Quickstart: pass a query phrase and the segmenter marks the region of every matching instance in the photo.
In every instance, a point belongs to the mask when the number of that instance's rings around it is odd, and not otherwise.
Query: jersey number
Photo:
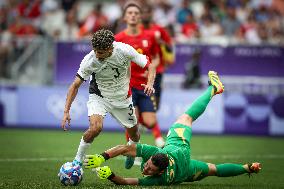
[[[118,70],[118,68],[112,68],[112,71],[113,69],[116,73],[114,75],[115,78],[117,78],[121,75],[120,74]]]
[[[134,112],[133,105],[131,104],[129,105],[130,113],[128,113],[130,117],[128,119],[133,121],[133,118],[132,117]]]

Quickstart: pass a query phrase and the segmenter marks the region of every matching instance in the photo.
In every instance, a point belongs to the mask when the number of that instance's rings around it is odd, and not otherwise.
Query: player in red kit
[[[135,3],[130,3],[125,5],[123,18],[127,24],[127,29],[119,33],[115,37],[116,41],[125,43],[130,45],[139,52],[149,57],[151,64],[157,66],[159,63],[159,48],[154,35],[153,31],[145,31],[140,27],[141,9],[139,5]],[[137,117],[143,118],[140,119],[147,128],[153,128],[157,122],[156,109],[157,109],[156,104],[155,95],[150,96],[144,95],[144,90],[143,86],[145,83],[147,77],[147,73],[145,69],[141,69],[133,64],[131,66],[131,76],[130,85],[132,89],[132,93],[133,103],[135,107]],[[134,162],[134,158],[133,161],[126,161],[125,168],[131,168]]]
[[[152,7],[148,4],[144,4],[142,10],[142,26],[141,26],[144,31],[153,32],[157,41],[159,46],[158,51],[159,49],[159,57],[160,61],[156,69],[156,76],[154,86],[155,90],[155,94],[157,106],[157,110],[159,109],[160,105],[160,101],[162,90],[162,86],[161,88],[162,82],[163,74],[167,66],[168,66],[174,63],[174,58],[173,51],[172,42],[171,38],[166,29],[152,22]],[[158,122],[157,122],[152,130],[153,134],[156,139],[156,146],[163,146],[164,144],[164,140],[163,140]]]

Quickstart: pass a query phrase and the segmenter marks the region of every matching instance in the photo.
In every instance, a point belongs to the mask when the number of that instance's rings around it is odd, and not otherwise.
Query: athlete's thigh
[[[99,115],[105,117],[107,113],[107,106],[103,99],[103,98],[100,97],[94,94],[90,94],[89,97],[89,99],[87,103],[88,113],[88,115],[89,117],[93,115]]]
[[[191,127],[186,126],[181,124],[175,124],[170,127],[170,128],[167,135],[166,145],[172,144],[177,145],[185,145],[189,147],[190,149],[190,143],[192,132]]]
[[[137,123],[137,119],[135,113],[135,109],[131,100],[126,100],[125,102],[126,104],[125,108],[110,107],[109,113],[123,126],[127,128],[131,128],[135,126]]]
[[[147,128],[151,128],[154,127],[155,123],[156,125],[157,119],[156,112],[142,112],[141,114],[143,121],[143,126],[144,124]]]

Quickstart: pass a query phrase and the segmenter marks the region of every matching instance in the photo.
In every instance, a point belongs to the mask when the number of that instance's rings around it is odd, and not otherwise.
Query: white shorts
[[[100,115],[104,117],[105,117],[108,112],[123,126],[126,128],[130,128],[134,127],[137,123],[137,119],[135,113],[135,109],[133,105],[132,98],[133,97],[130,97],[122,101],[116,101],[103,98],[98,96],[94,94],[89,94],[89,99],[87,103],[88,112],[88,116],[95,115]]]

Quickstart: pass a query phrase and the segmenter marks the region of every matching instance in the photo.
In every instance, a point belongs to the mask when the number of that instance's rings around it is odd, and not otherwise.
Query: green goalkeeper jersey
[[[139,185],[167,185],[180,183],[187,180],[190,176],[190,146],[189,142],[191,137],[191,128],[187,126],[180,124],[174,124],[170,129],[168,133],[165,147],[162,149],[154,146],[143,144],[137,144],[137,157],[142,157],[141,171],[143,170],[145,162],[150,159],[150,157],[158,153],[163,153],[168,155],[169,161],[169,165],[165,171],[165,172],[160,175],[156,176],[146,176],[143,178],[139,179]]]

